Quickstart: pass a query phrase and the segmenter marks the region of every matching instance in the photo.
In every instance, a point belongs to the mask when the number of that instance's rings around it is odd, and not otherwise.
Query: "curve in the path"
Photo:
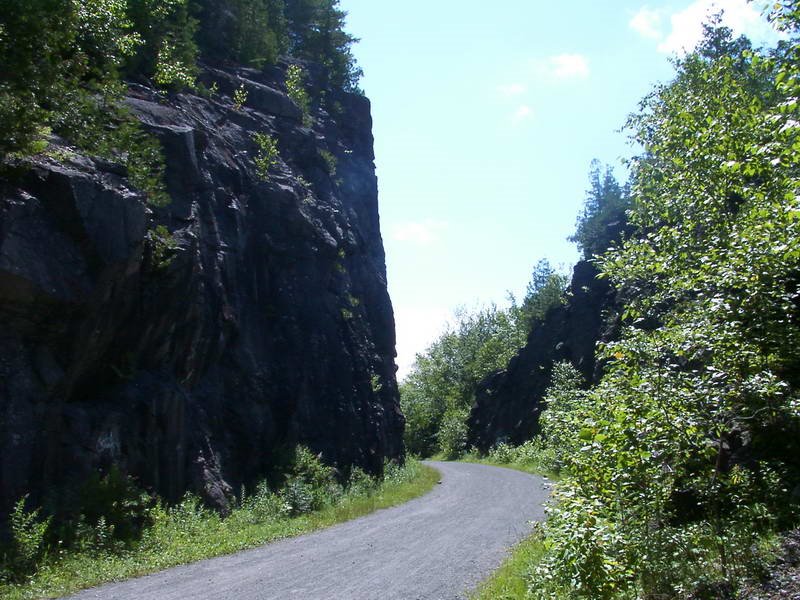
[[[87,590],[69,598],[73,600],[274,600],[448,600],[465,598],[474,587],[502,562],[508,548],[531,532],[531,521],[541,520],[548,492],[542,479],[518,471],[476,464],[431,462],[442,473],[442,482],[429,494],[394,508],[385,510],[311,534],[277,542],[256,549],[174,568],[149,576]]]

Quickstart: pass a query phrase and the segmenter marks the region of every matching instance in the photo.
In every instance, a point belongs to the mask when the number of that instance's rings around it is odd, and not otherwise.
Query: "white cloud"
[[[533,112],[529,106],[525,105],[522,105],[517,108],[512,117],[512,119],[515,123],[519,123],[527,119],[532,116]]]
[[[632,18],[628,24],[631,28],[645,38],[659,40],[663,38],[662,25],[663,11],[651,9],[644,5]]]
[[[400,223],[391,228],[391,236],[393,240],[400,242],[406,242],[423,246],[427,246],[437,242],[440,238],[440,234],[446,227],[446,223],[429,219],[424,221]]]
[[[776,40],[775,33],[759,12],[759,3],[746,0],[695,0],[684,9],[669,15],[669,34],[663,35],[660,26],[664,9],[654,10],[644,7],[631,19],[630,26],[644,37],[659,40],[658,51],[665,53],[675,53],[681,55],[694,49],[703,37],[703,25],[712,16],[722,11],[722,24],[732,29],[734,35],[746,35],[757,43],[767,43]]]
[[[502,85],[497,88],[500,94],[506,97],[511,97],[518,96],[523,94],[527,91],[527,87],[523,84],[519,83],[511,83],[513,84]]]
[[[540,77],[559,80],[587,79],[590,73],[589,63],[586,57],[580,54],[559,54],[543,59],[537,59],[533,61],[534,72]]]

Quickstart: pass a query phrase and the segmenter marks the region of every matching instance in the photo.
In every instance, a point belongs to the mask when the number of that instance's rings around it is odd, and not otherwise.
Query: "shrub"
[[[143,529],[150,524],[149,511],[153,504],[152,498],[135,484],[133,479],[123,474],[118,468],[114,467],[105,476],[95,473],[84,485],[80,493],[81,517],[94,529],[92,535],[96,539],[108,538],[112,537],[119,540],[128,540],[138,537]]]
[[[335,176],[338,163],[338,161],[335,155],[329,151],[321,148],[318,152],[320,156],[324,161],[327,173],[332,176]]]
[[[10,516],[10,526],[12,537],[10,551],[3,556],[3,569],[8,577],[15,579],[24,577],[35,571],[37,562],[45,552],[45,538],[51,523],[51,517],[41,519],[39,508],[28,512],[25,507],[28,495],[16,502]]]
[[[347,481],[346,487],[348,495],[353,495],[362,496],[371,494],[376,489],[377,485],[376,479],[372,477],[358,467],[353,467]]]
[[[279,493],[280,497],[284,504],[284,509],[287,515],[295,516],[309,513],[315,510],[315,505],[320,504],[315,495],[314,491],[311,485],[299,478],[289,479]]]
[[[234,91],[232,100],[233,102],[233,108],[238,111],[242,110],[247,101],[248,97],[248,92],[243,83]]]
[[[335,502],[342,494],[343,490],[336,480],[334,469],[324,464],[321,459],[321,455],[315,455],[307,448],[299,445],[294,452],[292,463],[284,488],[280,492],[281,498],[287,503],[291,514],[301,514],[319,509],[328,504]]]
[[[463,410],[451,410],[446,412],[442,420],[442,423],[437,434],[437,439],[440,450],[447,460],[451,460],[459,458],[466,449],[468,432],[466,420],[468,416],[468,412]]]
[[[285,515],[288,511],[285,499],[271,491],[266,481],[262,481],[257,486],[254,493],[249,496],[242,495],[240,499],[240,509],[246,516],[247,523],[256,524],[279,518]]]
[[[288,96],[295,102],[302,112],[304,125],[311,126],[310,107],[310,98],[304,84],[306,75],[302,67],[293,64],[288,67],[286,77],[286,86]]]
[[[259,132],[255,132],[252,137],[257,146],[257,153],[254,159],[256,170],[256,175],[261,180],[266,182],[269,178],[269,171],[277,162],[280,155],[278,148],[277,141],[270,136]]]

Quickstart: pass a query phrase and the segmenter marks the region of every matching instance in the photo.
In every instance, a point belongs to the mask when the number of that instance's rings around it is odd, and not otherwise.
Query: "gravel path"
[[[428,494],[397,507],[385,510],[311,534],[270,544],[256,549],[175,568],[152,575],[88,590],[69,598],[73,600],[103,599],[108,600],[265,600],[269,599],[332,600],[448,600],[462,598],[503,561],[507,549],[530,532],[530,521],[541,520],[548,492],[542,479],[516,471],[476,464],[430,462],[442,475],[441,484]]]

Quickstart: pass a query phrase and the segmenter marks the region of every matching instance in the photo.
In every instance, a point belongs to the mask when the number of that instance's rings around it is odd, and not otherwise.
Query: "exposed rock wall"
[[[526,344],[510,362],[507,369],[490,375],[480,383],[476,392],[476,400],[469,418],[469,443],[485,452],[498,442],[522,443],[538,432],[543,395],[550,384],[553,364],[560,361],[570,361],[582,374],[588,383],[596,379],[595,345],[598,341],[613,335],[615,324],[608,314],[615,305],[615,293],[606,280],[597,279],[597,270],[590,262],[582,261],[575,266],[566,303],[550,310],[543,321],[532,329]]]
[[[303,442],[335,464],[357,464],[376,472],[384,459],[402,456],[402,421],[395,377],[393,311],[387,291],[384,254],[380,232],[369,101],[360,96],[327,92],[324,109],[314,103],[312,126],[304,126],[300,108],[284,93],[284,65],[266,74],[248,70],[204,70],[203,80],[221,91],[209,99],[184,93],[168,97],[146,87],[132,86],[128,100],[131,110],[164,144],[171,204],[164,208],[149,207],[141,194],[130,187],[122,167],[56,147],[58,159],[41,155],[0,183],[0,511],[28,491],[37,498],[114,464],[173,501],[190,489],[223,508],[231,489],[265,474],[280,447]],[[281,158],[265,182],[255,176],[253,132],[264,132],[278,140]],[[249,94],[245,107],[237,110],[229,98],[242,83]],[[156,239],[156,225],[166,226],[173,239]]]

